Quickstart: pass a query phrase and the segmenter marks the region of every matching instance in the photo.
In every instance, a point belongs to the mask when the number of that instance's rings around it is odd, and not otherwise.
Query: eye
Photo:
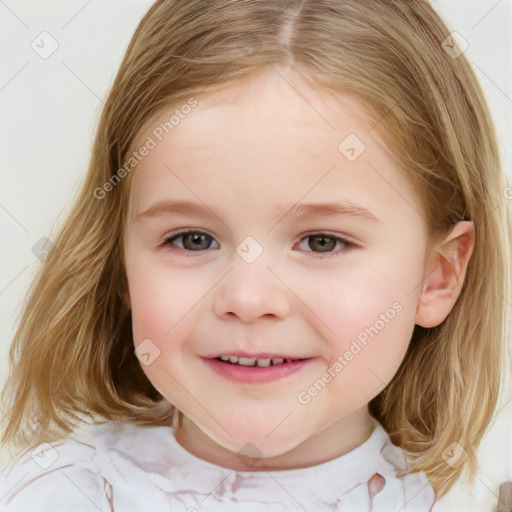
[[[184,231],[186,232],[177,233],[170,237],[166,238],[162,245],[167,248],[172,245],[178,245],[179,248],[189,252],[196,252],[208,249],[211,243],[214,239],[208,234],[198,231]]]
[[[348,249],[356,245],[338,237],[324,233],[314,233],[316,234],[311,234],[301,239],[301,245],[303,249],[314,254],[314,257],[321,258],[330,258],[341,255],[343,253]],[[333,250],[339,243],[343,247],[339,250],[334,252]],[[312,249],[311,251],[304,249],[304,241],[306,241],[306,245]]]
[[[311,253],[317,258],[331,258],[339,255],[345,252],[350,248],[356,246],[353,243],[338,237],[324,233],[314,233],[302,238],[300,242],[301,249]],[[187,252],[199,252],[211,248],[212,241],[217,246],[213,248],[219,248],[218,244],[211,236],[206,233],[199,231],[188,230],[188,231],[179,232],[167,237],[161,245],[165,248],[169,249],[173,246],[177,246]],[[311,249],[310,251],[304,247],[305,245]],[[333,251],[337,246],[340,250]]]

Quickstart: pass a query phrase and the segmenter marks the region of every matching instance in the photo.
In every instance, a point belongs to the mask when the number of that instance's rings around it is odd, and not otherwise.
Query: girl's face
[[[408,179],[401,174],[362,106],[351,97],[311,88],[294,75],[272,70],[224,92],[198,98],[196,107],[165,111],[138,140],[147,147],[134,175],[132,213],[127,228],[124,247],[135,345],[143,369],[155,388],[185,414],[179,441],[197,454],[226,466],[235,467],[242,454],[263,457],[279,466],[308,465],[340,455],[367,439],[369,422],[368,404],[392,379],[404,356],[413,331],[427,253],[425,222],[420,203]],[[308,360],[269,367],[243,368],[214,358],[239,354],[250,356]]]

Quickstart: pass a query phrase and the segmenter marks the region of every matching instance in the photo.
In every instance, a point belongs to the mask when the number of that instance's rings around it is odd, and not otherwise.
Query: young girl
[[[86,182],[34,284],[10,352],[12,369],[3,394],[3,440],[15,454],[3,473],[2,510],[145,511],[258,510],[442,511],[442,498],[461,476],[472,477],[477,467],[475,452],[498,404],[505,351],[509,224],[503,175],[490,116],[475,76],[445,25],[426,1],[325,0],[159,0],[151,7],[134,34],[102,112]]]

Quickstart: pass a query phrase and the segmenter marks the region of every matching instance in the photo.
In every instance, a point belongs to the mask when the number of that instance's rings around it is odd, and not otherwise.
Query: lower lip
[[[298,372],[311,364],[315,358],[304,359],[288,363],[283,363],[278,365],[265,367],[246,367],[234,364],[226,363],[216,359],[212,359],[202,358],[206,365],[219,375],[233,382],[255,384],[262,384],[282,379]]]

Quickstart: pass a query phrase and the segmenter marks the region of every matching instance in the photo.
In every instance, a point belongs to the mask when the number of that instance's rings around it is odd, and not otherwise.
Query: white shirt
[[[169,511],[192,512],[221,511],[256,512],[309,511],[433,512],[441,511],[440,503],[435,504],[435,494],[423,473],[407,473],[407,463],[403,451],[392,444],[387,433],[373,417],[374,429],[367,441],[351,451],[333,460],[306,468],[269,471],[237,471],[224,468],[194,456],[178,443],[172,427],[140,427],[133,424],[109,421],[99,425],[88,425],[59,443],[44,443],[31,452],[17,457],[3,469],[0,491],[0,510],[4,512],[98,512],[152,512]]]

